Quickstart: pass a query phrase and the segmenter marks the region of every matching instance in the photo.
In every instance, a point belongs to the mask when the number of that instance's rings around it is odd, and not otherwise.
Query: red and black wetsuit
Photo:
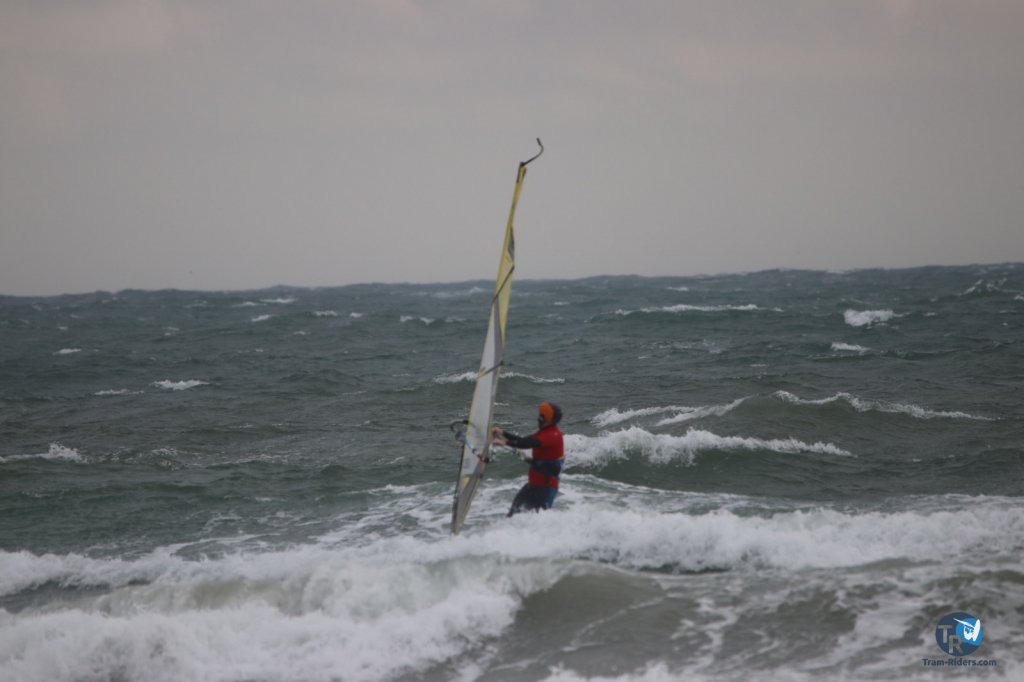
[[[563,435],[555,424],[542,428],[531,436],[521,437],[511,433],[503,432],[504,439],[510,446],[522,449],[532,448],[532,457],[527,484],[517,493],[509,512],[509,516],[523,510],[550,509],[558,492],[559,477],[564,459]]]

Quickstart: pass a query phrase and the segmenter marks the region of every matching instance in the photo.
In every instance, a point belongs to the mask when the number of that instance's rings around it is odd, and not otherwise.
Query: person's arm
[[[506,431],[502,431],[502,437],[509,446],[521,449],[530,449],[542,446],[540,441],[534,436],[520,436]]]
[[[528,464],[534,463],[534,458],[530,457],[528,453],[521,452],[523,449],[541,446],[541,441],[534,436],[518,436],[497,426],[489,431],[494,437],[494,442],[499,445],[507,445],[516,449],[519,453],[519,459]]]

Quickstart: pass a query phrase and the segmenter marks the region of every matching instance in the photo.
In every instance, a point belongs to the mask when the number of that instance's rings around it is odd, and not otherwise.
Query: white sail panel
[[[503,246],[494,293],[491,304],[486,335],[469,414],[462,451],[460,469],[456,487],[451,527],[454,534],[459,532],[481,479],[490,454],[492,439],[493,409],[504,351],[504,337],[515,261],[514,256],[515,246],[513,221],[526,170],[527,161],[520,164]]]

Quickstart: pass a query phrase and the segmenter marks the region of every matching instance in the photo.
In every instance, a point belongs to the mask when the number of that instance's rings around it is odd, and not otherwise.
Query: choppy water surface
[[[952,674],[1013,678],[1024,658],[1024,409],[1024,265],[836,273],[785,271],[692,278],[623,278],[515,283],[497,420],[510,430],[529,431],[537,402],[552,400],[564,407],[568,461],[555,511],[504,518],[525,471],[513,455],[498,456],[459,537],[447,532],[459,451],[445,426],[467,410],[484,330],[491,284],[381,285],[243,292],[125,292],[0,301],[0,680],[282,681],[361,680],[706,680],[929,679]],[[996,668],[951,671],[926,668],[922,658],[945,658],[934,640],[937,620],[953,611],[969,611],[985,623],[984,644],[971,658],[994,659]]]

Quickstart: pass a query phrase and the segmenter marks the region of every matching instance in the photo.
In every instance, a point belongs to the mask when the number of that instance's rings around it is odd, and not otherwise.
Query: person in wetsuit
[[[494,426],[493,432],[495,444],[533,450],[531,456],[522,459],[530,465],[527,483],[517,493],[508,512],[509,517],[521,511],[551,509],[558,491],[559,478],[564,460],[563,435],[557,426],[562,417],[562,410],[554,403],[544,402],[538,408],[538,431],[529,436],[522,437]]]

